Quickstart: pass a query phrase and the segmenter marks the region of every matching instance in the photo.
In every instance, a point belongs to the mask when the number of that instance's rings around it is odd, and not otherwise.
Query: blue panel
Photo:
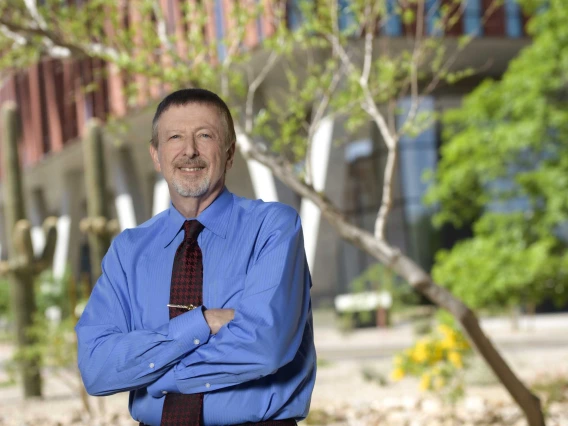
[[[416,137],[405,135],[401,137],[399,146],[400,176],[402,184],[402,196],[410,202],[405,203],[405,212],[409,223],[415,222],[429,210],[421,201],[428,187],[427,183],[421,179],[426,170],[435,170],[437,162],[437,135],[435,125],[431,125]],[[411,106],[411,98],[405,98],[398,103],[400,111],[397,115],[396,120],[397,128],[401,128],[404,124]],[[422,97],[420,101],[418,113],[434,110],[434,97]]]
[[[256,22],[257,32],[258,34],[258,38],[260,41],[264,39],[263,28],[262,24],[263,22],[263,16],[261,15],[257,17]],[[260,0],[256,0],[257,5],[259,1]]]
[[[339,0],[338,3],[339,12],[338,15],[338,23],[340,31],[344,31],[348,29],[355,23],[354,16],[352,12],[349,8],[351,1],[349,0]]]
[[[440,0],[427,0],[425,4],[426,24],[427,35],[438,36],[444,35],[439,27],[438,29],[435,28],[436,24],[440,19]]]
[[[464,27],[465,34],[476,36],[483,36],[483,28],[481,18],[481,0],[465,0],[465,6],[463,15]]]
[[[257,30],[258,36],[258,38],[260,41],[264,39],[264,37],[262,25],[262,18],[260,17],[258,17],[256,21]]]
[[[300,7],[299,6],[299,2],[302,0],[292,0],[287,3],[287,15],[288,27],[293,30],[298,28],[302,22],[302,16]]]
[[[400,15],[395,13],[396,0],[387,0],[387,13],[388,17],[384,26],[383,33],[388,36],[402,36],[402,24],[401,20]]]
[[[226,54],[226,47],[224,43],[223,44],[224,32],[223,11],[222,4],[222,0],[215,0],[215,24],[216,36],[218,44],[217,49],[219,60],[224,61]]]
[[[349,143],[345,148],[345,160],[349,163],[353,162],[360,158],[371,157],[373,149],[373,144],[371,139],[360,139]]]
[[[506,31],[507,35],[512,38],[518,38],[522,36],[522,23],[520,7],[518,3],[514,0],[505,0]]]

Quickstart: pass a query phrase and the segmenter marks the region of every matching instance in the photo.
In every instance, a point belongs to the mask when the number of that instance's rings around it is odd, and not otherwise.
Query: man
[[[76,327],[79,344],[79,366],[87,391],[93,395],[106,395],[130,390],[129,408],[133,419],[148,425],[172,425],[293,424],[307,415],[316,372],[310,295],[311,279],[305,257],[300,219],[294,209],[285,205],[241,198],[229,192],[225,186],[225,175],[234,162],[236,138],[232,118],[226,105],[217,95],[202,89],[187,89],[172,93],[161,102],[154,117],[150,153],[156,170],[162,173],[168,185],[172,203],[169,209],[136,228],[124,231],[114,240],[102,263],[102,274]]]

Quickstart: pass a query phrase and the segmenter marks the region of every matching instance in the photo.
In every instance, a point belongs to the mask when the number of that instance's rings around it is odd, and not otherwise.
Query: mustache
[[[203,161],[197,160],[193,160],[195,161],[179,161],[175,163],[174,164],[175,167],[185,167],[189,168],[196,167],[207,167],[207,163]]]

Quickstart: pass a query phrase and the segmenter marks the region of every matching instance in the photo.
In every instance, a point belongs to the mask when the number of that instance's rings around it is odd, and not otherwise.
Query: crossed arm
[[[304,254],[301,228],[297,214],[294,218],[284,216],[279,219],[274,232],[265,236],[261,252],[248,272],[241,301],[234,309],[210,309],[203,311],[196,309],[183,314],[154,330],[132,330],[129,323],[130,311],[125,287],[126,277],[115,272],[122,271],[116,244],[112,246],[103,263],[103,274],[95,287],[91,299],[76,328],[79,342],[79,366],[87,391],[94,395],[104,395],[146,387],[168,373],[174,377],[180,392],[187,393],[209,391],[256,379],[271,373],[292,360],[300,344],[309,309],[309,275]],[[207,389],[201,388],[205,381],[212,386]]]
[[[210,309],[204,311],[204,318],[208,325],[210,329],[212,335],[216,335],[220,329],[222,327],[230,321],[234,319],[234,309]]]

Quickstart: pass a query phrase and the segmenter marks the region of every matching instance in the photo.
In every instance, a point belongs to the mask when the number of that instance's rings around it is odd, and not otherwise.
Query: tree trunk
[[[461,324],[475,347],[519,406],[523,411],[530,426],[543,426],[545,423],[539,400],[516,376],[485,334],[479,325],[477,317],[466,305],[444,288],[434,283],[428,273],[409,258],[383,240],[376,239],[372,234],[353,225],[341,214],[325,196],[318,193],[311,187],[299,181],[285,161],[279,158],[260,152],[254,148],[247,135],[241,134],[237,138],[247,138],[242,145],[248,148],[243,154],[251,157],[270,168],[279,179],[299,195],[309,199],[317,205],[322,213],[342,238],[350,242],[382,263],[407,281],[412,287],[425,296],[438,306],[448,310]]]
[[[108,212],[106,192],[106,172],[104,160],[103,131],[99,121],[93,118],[87,125],[87,136],[83,143],[86,193],[87,197],[87,211],[88,217],[92,219],[101,218],[108,220]],[[91,276],[90,283],[95,283],[98,278],[101,274],[101,266],[102,260],[109,248],[112,235],[107,232],[96,232],[90,231],[88,235],[89,250],[90,254]]]
[[[20,220],[25,219],[25,211],[20,162],[18,152],[19,126],[19,120],[17,108],[14,103],[6,102],[2,111],[3,145],[2,166],[4,174],[5,226],[7,237],[8,252],[11,260],[15,260],[18,256],[14,239],[16,235],[16,225]],[[14,314],[18,352],[34,343],[34,339],[28,335],[27,330],[32,324],[36,309],[34,293],[34,273],[31,263],[32,253],[26,253],[27,261],[26,267],[10,271],[8,275],[11,288],[11,304]],[[40,360],[36,357],[31,358],[27,357],[18,363],[26,398],[41,396]],[[32,247],[27,247],[29,251]]]

